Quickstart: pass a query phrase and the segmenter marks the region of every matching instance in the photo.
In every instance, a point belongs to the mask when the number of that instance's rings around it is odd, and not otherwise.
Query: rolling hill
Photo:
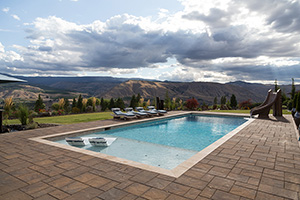
[[[136,95],[139,93],[146,99],[152,99],[155,97],[165,98],[166,90],[170,98],[179,98],[183,100],[186,100],[193,97],[197,99],[200,103],[204,102],[208,104],[212,104],[215,97],[220,101],[221,96],[226,96],[228,101],[232,94],[234,94],[239,102],[250,99],[253,102],[262,102],[265,98],[269,89],[274,88],[274,86],[254,83],[249,83],[240,81],[225,83],[226,84],[207,82],[169,82],[142,80],[129,80],[125,78],[103,77],[23,77],[19,76],[18,78],[29,81],[28,82],[19,84],[17,83],[5,84],[0,86],[0,98],[5,98],[11,96],[15,98],[29,100],[36,100],[38,95],[41,94],[44,99],[52,100],[63,97],[69,98],[77,97],[80,93],[85,97],[89,97],[94,96],[99,98],[103,97],[107,99],[121,97],[128,101],[132,95]],[[280,87],[288,97],[291,89],[291,85],[280,85]],[[296,89],[300,90],[300,85],[296,85]]]

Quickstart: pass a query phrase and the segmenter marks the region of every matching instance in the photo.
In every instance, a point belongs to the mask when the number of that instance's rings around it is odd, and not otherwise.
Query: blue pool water
[[[144,123],[130,126],[91,134],[82,136],[83,137],[109,137],[118,138],[108,147],[94,147],[89,144],[81,148],[98,152],[118,157],[143,163],[154,166],[158,166],[167,169],[172,169],[222,137],[248,120],[240,117],[233,117],[198,115],[188,115],[169,119],[165,119],[157,121]],[[59,143],[67,144],[64,139],[59,141]]]

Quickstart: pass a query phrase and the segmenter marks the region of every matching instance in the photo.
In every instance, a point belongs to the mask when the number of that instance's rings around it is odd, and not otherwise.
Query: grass
[[[111,112],[100,112],[96,113],[92,113],[76,114],[70,115],[56,116],[48,117],[34,118],[34,122],[35,121],[39,123],[44,123],[63,124],[74,124],[83,122],[87,122],[101,120],[112,119]],[[239,113],[250,114],[250,110],[209,110],[212,112],[235,113]],[[17,118],[12,120],[8,120],[8,124],[20,124],[20,122]],[[282,114],[290,114],[289,110],[284,109]],[[272,109],[270,113],[271,115],[272,113]],[[6,121],[2,122],[5,123],[5,122]]]
[[[250,110],[210,110],[210,112],[219,112],[223,113],[221,112],[226,113],[237,113],[250,114]],[[291,114],[291,112],[286,109],[283,109],[282,112],[284,114]],[[273,114],[273,110],[271,108],[270,113],[271,114]]]
[[[45,123],[64,124],[74,124],[84,122],[96,121],[99,120],[112,119],[111,112],[100,112],[96,113],[92,113],[76,114],[71,115],[55,116],[48,117],[34,118],[34,122],[35,121],[39,123]],[[14,119],[12,120],[8,120],[8,124],[20,124],[20,122],[18,119]]]

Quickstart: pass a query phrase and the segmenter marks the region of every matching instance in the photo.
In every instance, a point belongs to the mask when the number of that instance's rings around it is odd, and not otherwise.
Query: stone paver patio
[[[120,121],[108,120],[40,129],[4,134],[0,134],[0,199],[45,199],[49,200],[54,199],[166,199],[170,200],[195,199],[300,199],[300,148],[294,124],[290,115],[277,118],[272,117],[268,120],[257,119],[211,153],[178,178],[176,178],[91,156],[29,140],[30,138],[104,125],[123,123]]]

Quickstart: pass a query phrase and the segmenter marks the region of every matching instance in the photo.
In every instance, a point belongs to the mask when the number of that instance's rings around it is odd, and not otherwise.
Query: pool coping
[[[191,114],[197,114],[227,116],[249,117],[249,115],[243,114],[221,113],[202,112],[196,111],[190,111],[186,112],[183,112],[162,116],[155,118],[147,118],[136,121],[130,121],[118,124],[109,125],[77,130],[76,131],[72,131],[43,136],[30,138],[28,139],[30,140],[68,150],[92,156],[127,165],[150,171],[177,178],[183,174],[192,167],[207,156],[216,149],[240,131],[246,127],[256,119],[250,118],[244,123],[218,140],[213,143],[197,153],[193,156],[183,162],[173,169],[170,170],[141,163],[117,157],[104,154],[99,152],[95,152],[79,148],[73,146],[69,146],[51,141],[51,139],[60,137],[64,137],[68,135],[72,135],[76,134],[81,135],[85,133],[89,133],[101,130],[123,127],[146,122],[150,122],[158,120]]]

